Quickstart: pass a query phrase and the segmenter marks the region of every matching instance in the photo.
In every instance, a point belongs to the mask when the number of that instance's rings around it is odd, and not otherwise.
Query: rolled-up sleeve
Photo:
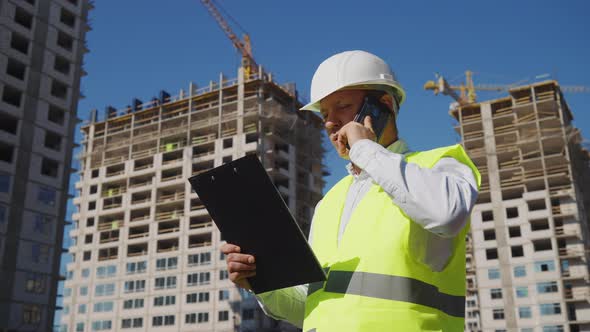
[[[442,237],[454,237],[464,226],[477,197],[477,184],[473,173],[471,169],[453,158],[447,157],[441,159],[431,168],[425,168],[413,163],[406,163],[404,155],[391,152],[380,145],[370,140],[364,139],[355,143],[350,150],[350,158],[353,163],[368,173],[370,177],[390,195],[393,201],[397,205],[414,221],[420,225],[426,230]]]

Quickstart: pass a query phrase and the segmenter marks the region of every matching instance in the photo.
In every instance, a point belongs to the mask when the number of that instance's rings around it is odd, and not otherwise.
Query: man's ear
[[[379,101],[384,104],[388,106],[388,107],[392,112],[395,115],[394,103],[393,98],[390,94],[386,93],[381,96]]]

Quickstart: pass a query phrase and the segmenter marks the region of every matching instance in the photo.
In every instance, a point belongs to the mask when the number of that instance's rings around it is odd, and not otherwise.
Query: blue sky
[[[590,8],[588,1],[491,1],[485,2],[463,1],[259,1],[219,0],[220,4],[251,36],[255,58],[281,82],[295,82],[302,96],[308,97],[310,80],[317,65],[328,56],[344,50],[361,49],[377,54],[389,63],[406,89],[408,97],[399,117],[400,133],[415,151],[455,143],[457,138],[447,111],[451,99],[446,96],[436,96],[422,88],[425,81],[433,78],[436,71],[459,83],[466,68],[475,71],[475,83],[506,84],[549,73],[563,85],[590,85],[590,43],[588,37],[590,22],[586,16]],[[218,78],[220,72],[234,78],[241,58],[199,0],[158,1],[154,0],[100,0],[90,15],[92,29],[86,37],[90,50],[84,61],[88,75],[82,79],[82,91],[87,97],[79,103],[79,116],[86,120],[89,109],[98,108],[101,112],[109,103],[120,109],[129,103],[134,96],[147,101],[162,88],[176,94],[181,88],[187,89],[189,80],[200,86]],[[566,95],[575,116],[575,123],[587,136],[590,132],[590,116],[585,106],[590,103],[590,94]],[[329,153],[327,161],[333,175],[327,179],[330,185],[344,174],[344,163],[333,153]],[[481,97],[501,97],[498,92]],[[242,31],[234,24],[236,32]]]

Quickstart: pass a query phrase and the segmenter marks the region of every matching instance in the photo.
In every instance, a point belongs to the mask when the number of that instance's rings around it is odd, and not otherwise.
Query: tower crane
[[[481,84],[475,85],[473,81],[473,72],[468,69],[465,73],[465,82],[457,86],[451,85],[448,82],[441,74],[435,74],[437,81],[429,80],[424,85],[424,90],[433,90],[436,96],[439,93],[451,96],[458,104],[462,106],[476,102],[476,91],[507,91],[516,86],[514,85],[503,85]],[[590,87],[582,86],[560,86],[561,92],[574,93],[590,93]]]
[[[246,33],[243,34],[243,40],[240,39],[234,32],[226,20],[219,11],[217,7],[212,0],[201,0],[201,2],[206,8],[229,39],[237,50],[242,54],[242,66],[245,72],[245,77],[249,77],[252,72],[256,71],[258,66],[252,54],[251,44],[249,35]]]

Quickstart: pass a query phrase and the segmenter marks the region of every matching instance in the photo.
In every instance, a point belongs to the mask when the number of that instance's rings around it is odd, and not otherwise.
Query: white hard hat
[[[311,102],[300,109],[320,112],[320,101],[324,98],[332,93],[342,89],[370,89],[387,91],[392,93],[400,106],[405,99],[405,91],[397,81],[393,72],[387,63],[375,55],[364,51],[356,50],[339,53],[330,57],[321,63],[317,69],[312,79],[311,86]]]

